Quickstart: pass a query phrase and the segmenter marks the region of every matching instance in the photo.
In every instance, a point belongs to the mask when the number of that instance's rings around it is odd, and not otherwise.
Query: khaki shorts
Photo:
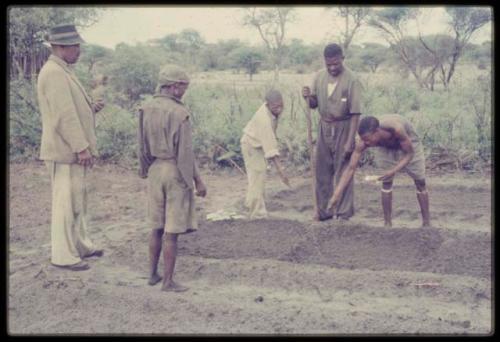
[[[425,179],[425,158],[422,146],[420,142],[417,143],[413,142],[414,150],[415,153],[411,161],[400,171],[404,171],[411,177],[415,180],[421,180]],[[395,150],[389,149],[382,147],[377,147],[375,150],[375,160],[377,167],[378,167],[384,170],[387,170],[395,166],[403,157],[404,153],[400,150]]]
[[[195,214],[194,192],[187,185],[183,179],[174,161],[156,159],[149,169],[148,176],[148,219],[151,228],[163,228],[166,233],[174,233],[179,234],[192,232],[197,230],[197,222]]]

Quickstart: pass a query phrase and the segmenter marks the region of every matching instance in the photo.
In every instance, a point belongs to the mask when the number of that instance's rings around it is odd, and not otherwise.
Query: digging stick
[[[315,161],[314,146],[312,136],[312,123],[310,103],[310,99],[307,97],[306,103],[306,107],[305,114],[307,122],[307,134],[308,132],[307,138],[309,150],[310,160],[310,167],[312,174],[312,193],[313,197],[314,213],[316,214],[318,209],[317,205],[315,188],[316,184],[316,172]]]
[[[230,157],[228,158],[232,165],[236,167],[243,175],[246,175],[245,171],[242,170],[234,160]],[[226,149],[219,145],[216,145],[216,149],[217,148],[223,151],[228,152]]]

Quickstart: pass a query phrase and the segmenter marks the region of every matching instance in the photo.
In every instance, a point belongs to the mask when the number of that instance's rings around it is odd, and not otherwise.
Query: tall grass
[[[190,86],[183,99],[190,111],[194,130],[193,135],[195,151],[199,159],[211,165],[232,165],[222,160],[216,160],[226,151],[230,151],[234,162],[243,165],[239,141],[243,128],[263,102],[266,91],[271,87],[280,90],[283,94],[285,108],[279,120],[277,134],[283,156],[286,162],[299,168],[308,168],[307,128],[304,115],[305,103],[301,96],[301,86],[310,84],[313,74],[300,74],[284,71],[280,76],[280,82],[274,85],[272,72],[263,72],[256,74],[250,83],[246,75],[226,72],[206,72],[194,75]],[[382,70],[376,73],[359,73],[364,88],[363,101],[363,114],[378,116],[388,113],[398,113],[408,118],[414,125],[423,142],[427,156],[436,148],[458,153],[472,155],[488,163],[491,159],[491,86],[489,70],[472,69],[465,66],[458,70],[450,91],[438,88],[434,92],[420,88],[410,79],[406,79],[397,74]],[[137,163],[136,149],[137,145],[136,131],[137,127],[136,108],[141,105],[139,100],[132,109],[123,109],[118,103],[113,103],[113,98],[120,98],[120,94],[110,91],[108,103],[104,110],[96,115],[98,144],[101,159],[135,167]],[[10,156],[35,156],[39,147],[41,128],[34,85],[23,81],[17,81],[10,84]],[[316,136],[318,114],[313,111],[314,122],[313,137]]]

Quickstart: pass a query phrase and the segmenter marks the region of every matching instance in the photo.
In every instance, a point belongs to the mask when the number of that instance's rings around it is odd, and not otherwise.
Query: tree
[[[470,43],[464,48],[464,53],[463,58],[468,61],[476,65],[481,69],[491,68],[492,52],[492,41],[486,41],[479,45]]]
[[[428,67],[429,69],[423,81],[429,90],[434,90],[435,76],[439,71],[442,66],[450,57],[453,51],[453,37],[441,34],[436,35],[420,36],[419,37],[418,47],[417,45],[419,61],[422,68]]]
[[[315,60],[317,56],[317,52],[315,48],[311,46],[305,45],[303,41],[299,39],[294,38],[286,48],[289,62],[292,65],[309,65]]]
[[[178,34],[177,41],[177,45],[181,46],[187,58],[187,62],[192,65],[196,65],[199,59],[198,57],[201,50],[205,44],[204,40],[199,32],[193,29],[185,29]]]
[[[363,49],[360,45],[355,44],[351,44],[351,45],[348,51],[344,55],[346,58],[346,65],[350,68],[355,71],[360,72],[368,71],[369,69],[362,59],[361,56]]]
[[[220,54],[220,68],[225,69],[231,68],[232,64],[231,55],[232,52],[244,46],[249,46],[238,39],[230,39],[228,40],[221,40],[217,42],[217,50]]]
[[[234,61],[236,67],[240,68],[244,68],[249,76],[249,80],[252,81],[252,76],[257,73],[259,67],[264,59],[264,56],[260,53],[249,47],[241,47],[233,52],[232,57]]]
[[[389,43],[401,60],[415,77],[419,86],[434,90],[435,75],[439,75],[444,87],[448,89],[456,68],[456,64],[462,55],[464,48],[470,39],[472,34],[491,20],[491,10],[486,8],[464,7],[447,7],[446,11],[450,18],[449,24],[455,36],[451,38],[445,35],[422,36],[419,30],[417,47],[412,37],[407,36],[404,28],[407,23],[418,18],[419,12],[416,8],[391,8],[375,11],[368,22],[379,31]],[[424,74],[423,69],[427,69]]]
[[[252,26],[258,30],[259,34],[264,42],[271,60],[274,66],[274,80],[279,81],[279,72],[284,58],[285,46],[286,24],[294,20],[293,13],[294,8],[286,7],[277,7],[275,8],[271,8],[259,9],[255,8],[245,9],[245,15],[243,19],[244,26]]]
[[[326,10],[333,10],[336,16],[340,17],[344,22],[344,28],[339,30],[339,39],[345,53],[347,52],[350,45],[354,37],[362,25],[365,23],[369,16],[371,11],[369,8],[365,7],[343,6],[339,6],[337,7],[329,8]]]
[[[159,68],[164,64],[166,59],[158,50],[153,47],[142,44],[138,44],[135,46],[130,46],[124,43],[116,45],[114,56],[111,63],[105,73],[112,76],[110,79],[110,85],[118,93],[124,95],[124,98],[116,98],[117,105],[131,109],[140,98],[146,94],[153,94],[157,83]]]
[[[461,7],[447,7],[446,11],[450,18],[449,23],[454,34],[453,40],[447,44],[449,49],[444,50],[442,42],[434,47],[430,46],[418,33],[423,46],[428,52],[434,56],[436,63],[436,67],[439,68],[441,80],[446,90],[448,89],[456,68],[457,63],[462,55],[464,48],[470,40],[472,34],[491,20],[491,10],[487,8]]]
[[[200,54],[202,50],[206,45],[204,40],[198,31],[191,29],[186,29],[178,33],[168,34],[162,38],[151,40],[149,44],[160,47],[169,54],[170,60],[182,65],[197,65],[200,60]]]
[[[89,26],[97,21],[101,9],[86,7],[42,7],[14,6],[9,9],[8,15],[9,29],[9,43],[10,73],[12,78],[23,77],[30,79],[32,75],[37,74],[50,54],[50,50],[43,45],[44,39],[44,35],[51,27],[62,24],[72,23],[78,26]]]
[[[380,44],[376,43],[365,43],[363,48],[360,52],[360,58],[363,64],[369,67],[372,72],[375,73],[378,67],[385,61],[386,61],[387,57],[388,48]]]
[[[238,48],[246,45],[238,39],[232,39],[228,40],[220,40],[214,44],[205,44],[200,53],[200,63],[204,70],[215,69],[221,70],[231,68],[233,61],[230,61],[231,53]]]
[[[106,59],[112,56],[113,50],[102,46],[91,44],[82,44],[82,51],[81,56],[79,59],[79,63],[86,65],[89,74],[94,74],[96,64],[101,61]]]
[[[420,87],[425,87],[425,82],[423,82],[420,76],[420,71],[416,62],[415,63],[414,46],[410,43],[414,41],[408,39],[405,28],[409,21],[415,19],[418,14],[418,10],[406,7],[395,7],[391,8],[387,8],[375,11],[372,12],[368,23],[382,34],[383,38],[389,43],[393,51],[396,53],[407,68],[414,76]]]
[[[216,69],[219,67],[220,63],[220,59],[221,57],[217,50],[217,48],[216,44],[206,44],[200,53],[200,63],[203,70],[206,71],[210,69]]]

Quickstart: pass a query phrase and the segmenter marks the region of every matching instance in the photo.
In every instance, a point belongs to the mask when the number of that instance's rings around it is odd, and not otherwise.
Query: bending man
[[[412,177],[416,186],[417,198],[421,210],[423,227],[430,227],[429,200],[425,180],[425,159],[422,145],[418,136],[410,123],[402,116],[395,114],[382,115],[379,120],[372,116],[366,116],[360,122],[358,133],[361,139],[357,141],[353,155],[347,168],[342,175],[338,186],[329,202],[328,206],[333,209],[339,201],[346,186],[353,176],[362,152],[369,147],[378,147],[375,157],[375,161],[380,167],[388,169],[385,174],[377,178],[382,181],[381,198],[384,215],[385,227],[392,227],[392,192],[393,178],[396,173],[403,170]]]
[[[248,186],[245,204],[249,209],[249,216],[251,219],[256,218],[263,218],[267,217],[267,212],[264,199],[266,171],[267,166],[266,159],[272,160],[284,184],[290,186],[289,181],[282,169],[279,159],[278,143],[276,137],[276,130],[279,118],[283,109],[283,101],[281,93],[276,90],[271,90],[266,93],[265,101],[245,127],[243,136],[240,141],[248,179]]]

